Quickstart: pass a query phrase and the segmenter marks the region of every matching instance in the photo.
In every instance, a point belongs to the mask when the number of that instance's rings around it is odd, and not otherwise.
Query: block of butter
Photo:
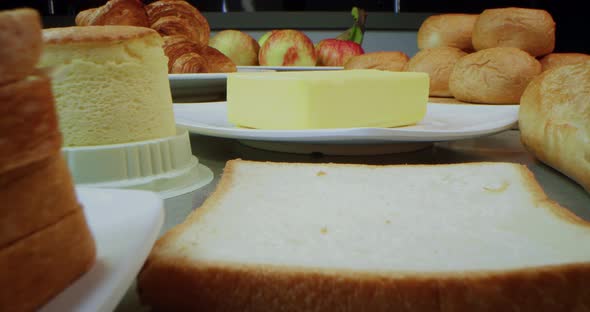
[[[342,71],[256,72],[233,73],[228,76],[227,89],[227,99],[228,119],[232,124],[242,127],[262,129],[280,129],[285,130],[366,127],[394,127],[415,124],[425,116],[428,97],[429,79],[427,74],[414,72],[393,72],[373,70],[344,70]]]

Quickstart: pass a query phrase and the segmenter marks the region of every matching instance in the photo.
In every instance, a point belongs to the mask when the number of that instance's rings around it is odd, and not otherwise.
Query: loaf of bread
[[[64,146],[86,146],[125,143],[156,139],[173,136],[176,132],[171,95],[167,72],[167,59],[162,48],[163,40],[156,31],[148,28],[128,26],[86,26],[45,29],[43,33],[45,45],[40,66],[55,68],[53,76],[53,90],[56,100],[61,132],[64,137]]]
[[[0,85],[10,82],[13,82],[24,78],[33,72],[35,65],[38,61],[41,54],[42,45],[41,42],[41,23],[40,18],[36,11],[29,9],[21,9],[17,10],[5,11],[0,12],[0,52]]]
[[[418,48],[423,49],[439,47],[454,47],[468,52],[473,51],[472,40],[472,33],[474,25],[478,15],[474,14],[442,14],[428,17],[420,26],[417,36]]]
[[[143,302],[161,311],[429,311],[584,311],[590,304],[590,290],[586,282],[590,277],[590,245],[579,243],[590,239],[590,224],[548,199],[525,166],[507,163],[482,163],[424,166],[377,166],[322,164],[298,164],[231,161],[227,165],[215,192],[182,223],[163,236],[156,244],[138,278],[139,293]]]
[[[530,81],[541,72],[541,65],[534,57],[520,49],[515,48],[499,47],[479,51],[465,56],[458,60],[451,73],[449,80],[449,88],[453,96],[459,100],[466,102],[496,104],[518,104],[521,96]]]
[[[562,66],[567,65],[582,63],[590,60],[590,55],[581,53],[552,53],[547,55],[540,59],[540,62],[542,66],[543,71],[545,71],[553,68]]]
[[[472,40],[473,46],[476,50],[480,50],[497,47],[512,47],[521,49],[534,56],[541,56],[552,52],[555,46],[555,23],[551,15],[546,10],[518,8],[501,8],[499,9],[488,9],[482,12],[475,23]]]
[[[425,72],[429,74],[430,80],[429,95],[433,97],[450,97],[452,96],[449,90],[449,77],[453,69],[456,62],[467,53],[457,48],[449,47],[438,47],[421,50],[409,60],[405,68],[406,71],[419,72]]]
[[[538,159],[568,176],[576,181],[590,192],[590,126],[589,122],[590,118],[590,61],[578,64],[562,66],[545,72],[533,80],[526,89],[521,99],[521,104],[519,114],[519,125],[522,143]]]
[[[347,61],[344,65],[344,69],[374,69],[392,71],[403,71],[410,58],[404,52],[396,51],[380,51],[378,52],[372,52],[354,56]]]
[[[93,8],[79,12],[75,19],[76,25],[82,26],[101,25],[123,25],[143,27],[149,27],[149,23],[148,18],[141,0],[110,0],[104,5],[97,8]]]

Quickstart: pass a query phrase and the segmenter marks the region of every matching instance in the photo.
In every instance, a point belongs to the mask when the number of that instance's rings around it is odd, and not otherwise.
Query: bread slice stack
[[[36,71],[35,67],[40,57],[42,44],[40,17],[36,11],[27,9],[0,12],[0,65],[0,286],[0,311],[32,311],[39,308],[90,268],[95,259],[95,244],[87,225],[83,212],[77,200],[70,174],[60,151],[61,141],[51,88],[50,80],[44,73]]]
[[[228,163],[216,191],[182,224],[174,228],[157,242],[138,278],[139,292],[144,302],[163,311],[527,311],[589,311],[590,305],[590,225],[548,199],[525,166],[507,163],[481,163],[421,166],[386,166],[268,163],[235,160]]]

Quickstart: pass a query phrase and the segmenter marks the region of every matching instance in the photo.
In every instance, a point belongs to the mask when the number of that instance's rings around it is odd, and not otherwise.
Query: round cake
[[[60,126],[65,147],[102,145],[134,142],[169,137],[176,133],[172,102],[167,73],[167,60],[162,48],[163,40],[157,32],[148,28],[128,26],[85,26],[47,29],[43,31],[44,49],[40,63],[40,67],[50,67],[53,79],[53,91],[56,101]]]

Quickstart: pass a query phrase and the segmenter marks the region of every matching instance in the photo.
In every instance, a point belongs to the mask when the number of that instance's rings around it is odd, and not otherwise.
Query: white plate
[[[225,100],[226,90],[227,73],[198,73],[194,74],[168,74],[172,95],[175,102],[195,102],[218,101]],[[280,66],[238,66],[238,72],[278,71],[299,71],[322,70],[339,70],[343,67],[330,67],[326,66],[310,67]]]
[[[416,125],[396,128],[358,128],[303,130],[264,130],[237,128],[228,122],[225,101],[215,103],[187,104],[174,104],[174,110],[177,125],[187,128],[190,132],[210,136],[247,140],[284,142],[347,144],[353,143],[358,144],[388,143],[397,142],[429,142],[446,141],[471,138],[497,133],[511,128],[518,121],[518,105],[467,105],[445,104],[428,104],[427,113],[424,119]]]
[[[132,283],[148,255],[159,233],[164,220],[163,201],[153,193],[142,191],[77,188],[78,197],[83,207],[91,231],[95,239],[97,248],[97,258],[93,268],[41,309],[40,312],[85,311],[113,311]]]

